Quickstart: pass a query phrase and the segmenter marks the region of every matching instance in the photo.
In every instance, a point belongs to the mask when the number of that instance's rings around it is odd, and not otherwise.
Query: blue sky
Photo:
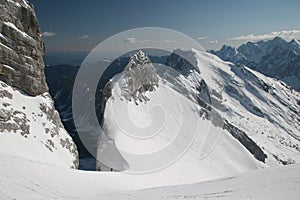
[[[82,51],[91,49],[103,40],[115,34],[129,29],[141,27],[161,27],[173,29],[181,32],[197,40],[207,49],[217,49],[224,43],[233,45],[237,45],[247,40],[267,39],[275,35],[280,35],[292,37],[300,37],[300,1],[296,0],[274,0],[270,1],[256,0],[249,1],[237,0],[229,0],[225,1],[219,0],[188,0],[184,1],[170,0],[153,0],[149,1],[135,0],[111,0],[107,1],[95,0],[29,0],[34,4],[38,16],[41,29],[43,33],[47,51]]]

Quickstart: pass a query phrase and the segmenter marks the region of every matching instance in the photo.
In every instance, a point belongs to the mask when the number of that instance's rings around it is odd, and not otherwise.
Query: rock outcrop
[[[134,101],[140,100],[138,101],[147,101],[147,97],[144,95],[146,91],[153,91],[158,85],[158,77],[156,73],[156,71],[147,55],[142,51],[140,49],[137,53],[130,57],[128,65],[125,67],[124,80],[122,83],[121,87],[124,91],[123,90],[123,95],[126,99],[130,101],[132,97]]]
[[[28,94],[33,96],[41,94],[47,91],[47,86],[45,81],[43,57],[45,49],[41,33],[33,6],[24,0],[1,0],[0,5],[0,79],[12,86],[15,86]]]

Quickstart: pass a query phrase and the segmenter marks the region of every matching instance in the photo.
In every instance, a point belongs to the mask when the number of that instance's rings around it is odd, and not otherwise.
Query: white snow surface
[[[3,153],[22,158],[65,167],[75,167],[74,162],[77,158],[76,156],[77,150],[71,138],[61,124],[53,121],[53,117],[59,117],[57,111],[55,111],[52,99],[48,93],[43,94],[35,97],[29,96],[1,81],[0,82],[0,118],[1,122],[0,141],[0,153]],[[47,110],[48,114],[43,111]],[[73,149],[75,153],[71,152]]]
[[[267,199],[282,200],[282,199],[295,200],[299,199],[300,191],[299,187],[300,179],[300,164],[281,167],[273,167],[249,172],[237,175],[225,177],[214,181],[202,182],[184,185],[159,187],[147,189],[143,177],[139,175],[135,176],[117,172],[90,172],[74,170],[23,159],[21,158],[0,154],[0,164],[1,168],[0,173],[0,200],[18,199],[27,200],[37,199],[52,200],[56,199],[63,200],[72,200],[76,199],[81,200],[94,200],[98,199],[105,200],[138,200],[142,199],[149,200],[167,199],[172,200],[195,199],[204,200],[202,199],[235,200],[248,199],[263,200]],[[159,179],[164,179],[167,177],[159,177]]]

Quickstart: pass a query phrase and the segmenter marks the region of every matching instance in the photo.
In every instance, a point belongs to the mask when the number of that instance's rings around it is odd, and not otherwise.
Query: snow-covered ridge
[[[126,170],[126,172],[145,171],[157,170],[157,168],[166,167],[160,170],[149,173],[149,176],[154,177],[164,176],[169,178],[165,182],[172,184],[181,183],[192,182],[196,180],[206,180],[260,168],[264,165],[256,160],[252,154],[229,133],[223,130],[223,119],[218,117],[217,113],[209,114],[211,118],[204,117],[201,113],[202,107],[194,97],[199,95],[205,98],[206,91],[199,91],[199,87],[206,88],[200,85],[202,79],[198,72],[187,77],[183,76],[178,73],[176,80],[171,82],[167,79],[163,78],[163,73],[157,68],[158,87],[154,90],[144,92],[147,101],[136,102],[130,101],[123,96],[124,90],[123,84],[127,73],[126,67],[123,72],[115,76],[110,83],[111,94],[106,103],[103,124],[104,133],[99,141],[98,157],[100,160],[98,167],[101,170]],[[158,156],[156,160],[151,159],[147,160],[147,156],[150,152],[162,149],[167,146],[171,150],[166,153],[162,153],[163,158]],[[135,66],[135,69],[143,70],[148,63]],[[188,142],[191,141],[190,148],[182,155]],[[216,140],[220,142],[212,148],[210,142]],[[169,166],[172,159],[176,159],[175,163]],[[140,77],[132,77],[138,79],[132,81],[137,81]],[[175,89],[176,85],[182,86]],[[141,154],[142,159],[138,160]],[[186,90],[180,90],[181,87]],[[192,82],[198,80],[200,82]]]
[[[271,165],[276,163],[286,164],[299,162],[300,154],[299,144],[300,129],[299,102],[300,93],[292,89],[282,82],[265,76],[242,65],[235,65],[221,60],[215,56],[208,53],[204,53],[198,52],[196,55],[198,59],[200,71],[210,89],[212,96],[212,105],[226,120],[242,130],[262,148],[267,155],[266,164]],[[216,86],[222,84],[225,90],[220,94],[215,95],[213,91]]]
[[[184,63],[178,66],[176,56],[170,66],[177,66],[176,68],[182,75],[177,77],[176,86],[172,88],[181,88],[181,93],[197,102],[198,101],[204,108],[209,106],[218,113],[204,111],[205,115],[209,114],[215,116],[220,115],[226,122],[224,128],[230,132],[242,143],[247,146],[247,149],[258,159],[272,165],[276,163],[287,164],[299,162],[299,129],[299,92],[292,89],[282,82],[265,76],[240,64],[235,65],[229,62],[225,62],[213,55],[209,53],[192,50],[189,55],[195,57],[198,69],[192,70],[182,72],[181,68],[184,68]],[[241,134],[251,138],[258,146],[254,148],[253,142],[246,138],[242,138]],[[198,100],[199,94],[205,104]],[[201,85],[206,85],[202,90]],[[168,75],[163,78],[168,78]],[[187,52],[180,54],[187,54]]]
[[[189,71],[183,70],[186,62],[175,63],[177,74],[171,71],[166,73],[155,67],[159,78],[157,90],[144,93],[148,100],[146,104],[142,103],[136,104],[127,100],[122,97],[123,89],[120,85],[123,81],[126,70],[112,79],[111,96],[107,101],[104,116],[104,127],[106,140],[116,152],[120,151],[116,157],[124,161],[113,164],[126,166],[131,167],[135,165],[124,152],[147,151],[147,147],[156,147],[143,142],[139,145],[139,141],[123,136],[129,133],[138,136],[146,135],[156,130],[155,127],[163,127],[160,132],[171,138],[173,133],[181,126],[193,128],[200,116],[202,131],[210,122],[212,131],[223,130],[223,146],[216,145],[216,147],[208,157],[199,163],[193,161],[193,153],[197,152],[200,144],[201,136],[193,142],[190,153],[185,154],[192,157],[190,161],[191,167],[189,171],[193,171],[194,166],[210,166],[204,170],[211,175],[197,178],[203,180],[231,174],[235,172],[253,169],[250,164],[239,166],[239,164],[247,162],[255,163],[255,159],[262,161],[268,166],[296,163],[300,161],[300,120],[298,103],[300,95],[296,90],[292,90],[280,81],[267,77],[242,65],[236,65],[224,61],[209,53],[194,50],[181,53],[192,58],[192,63],[196,63],[195,69],[189,67]],[[227,162],[214,154],[220,151],[226,156],[233,155],[236,151],[245,153],[243,158],[236,156],[231,158],[236,167],[232,166],[229,171],[215,168],[215,164],[219,162],[225,167]],[[182,160],[180,159],[169,168],[176,170],[179,166],[183,168],[188,167],[180,161],[187,159],[183,156]],[[191,116],[184,124],[180,124],[180,112]],[[228,153],[223,149],[233,141],[236,142]],[[163,110],[152,111],[153,105],[162,104]],[[209,165],[205,162],[212,158],[210,156],[214,157],[214,165]],[[158,149],[160,144],[168,144],[163,140],[155,144]],[[179,58],[173,57],[170,62],[177,62]],[[189,110],[198,110],[198,114],[192,114]],[[165,169],[165,173],[170,174],[172,170]],[[105,152],[99,144],[101,153]],[[183,111],[181,105],[187,106]],[[174,148],[181,149],[180,145]],[[186,130],[181,133],[188,134]],[[219,175],[214,174],[217,170]],[[173,114],[178,117],[173,118]],[[252,155],[249,157],[245,154]]]

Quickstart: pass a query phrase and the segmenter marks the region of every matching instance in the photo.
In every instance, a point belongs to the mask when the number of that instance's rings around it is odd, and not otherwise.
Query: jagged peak
[[[229,45],[224,44],[220,50],[221,52],[224,51],[228,52],[229,51],[233,52],[237,52],[237,48]]]
[[[280,37],[278,36],[276,37],[271,40],[270,39],[270,44],[276,45],[287,44],[288,42]]]
[[[156,72],[156,70],[152,64],[149,58],[142,50],[138,50],[134,55],[130,56],[130,58],[129,62],[125,68],[122,80],[121,87],[123,90],[123,95],[127,100],[131,100],[132,97],[135,101],[139,100],[141,101],[146,100],[147,102],[147,97],[145,96],[145,92],[148,91],[153,91],[158,85],[158,76]]]
[[[141,59],[142,60],[147,58],[147,56],[142,50],[138,50],[136,54],[134,55],[138,58],[136,59]]]
[[[288,43],[293,44],[295,44],[299,46],[300,46],[300,42],[298,40],[294,39],[293,39]]]
[[[131,67],[134,67],[138,65],[142,65],[151,63],[151,61],[147,55],[142,50],[138,50],[134,55],[130,56],[129,61],[129,62],[131,65]]]
[[[229,45],[224,44],[221,48],[222,49],[234,49],[236,48]]]
[[[277,36],[275,37],[274,37],[272,41],[279,41],[284,42],[282,41],[286,42],[284,39],[278,36]]]

